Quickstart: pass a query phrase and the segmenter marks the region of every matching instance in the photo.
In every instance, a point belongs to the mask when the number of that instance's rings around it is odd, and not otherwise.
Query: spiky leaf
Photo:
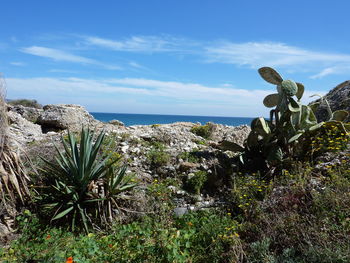
[[[258,70],[258,71],[261,77],[266,81],[272,84],[279,85],[283,80],[281,76],[280,76],[278,72],[273,69],[269,67],[263,67]]]
[[[279,94],[275,93],[273,94],[268,95],[264,98],[263,103],[266,107],[271,108],[277,106],[279,99]]]
[[[295,141],[301,136],[304,134],[302,133],[298,133],[292,137],[288,140],[288,143],[291,143]]]

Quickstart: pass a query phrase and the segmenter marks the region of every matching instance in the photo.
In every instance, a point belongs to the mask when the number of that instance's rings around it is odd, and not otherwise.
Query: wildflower
[[[47,240],[51,238],[51,235],[49,233],[46,237],[46,241]]]
[[[232,215],[230,214],[232,213],[227,213],[228,216]]]
[[[66,263],[73,263],[74,261],[73,262],[73,257],[68,257],[66,261]]]
[[[111,248],[114,246],[112,244],[108,244],[108,247]]]

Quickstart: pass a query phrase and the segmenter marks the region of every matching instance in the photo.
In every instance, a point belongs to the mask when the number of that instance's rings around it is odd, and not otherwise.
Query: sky
[[[350,1],[346,0],[292,0],[264,0],[127,0],[62,0],[58,1],[38,0],[1,0],[0,31],[0,71],[5,79],[8,99],[35,99],[44,105],[61,103],[83,105],[89,112],[103,112],[247,117],[268,116],[268,109],[261,104],[264,96],[275,92],[275,87],[261,79],[257,71],[259,67],[268,66],[275,68],[285,79],[291,79],[303,83],[306,89],[303,102],[308,103],[312,94],[324,94],[342,82],[350,79],[350,20],[348,16]]]

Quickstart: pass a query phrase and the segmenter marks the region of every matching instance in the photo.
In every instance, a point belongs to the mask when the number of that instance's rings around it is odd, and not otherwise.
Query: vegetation
[[[198,171],[193,174],[189,174],[186,179],[184,184],[184,188],[190,192],[195,194],[199,195],[204,185],[207,180],[207,173],[204,171]]]
[[[0,212],[5,216],[8,214],[13,215],[14,207],[19,204],[23,205],[30,196],[28,185],[29,180],[30,180],[26,173],[20,153],[23,150],[19,147],[15,148],[11,143],[10,139],[8,136],[8,122],[6,113],[5,94],[5,81],[0,77],[0,176]]]
[[[12,100],[8,102],[11,105],[19,105],[27,107],[38,108],[38,109],[42,108],[42,105],[40,104],[35,100],[22,99],[18,99],[16,100]]]
[[[205,139],[209,139],[211,136],[213,131],[213,127],[211,123],[207,123],[206,125],[198,125],[191,128],[191,132],[195,134],[204,138]]]
[[[82,223],[87,233],[89,229],[88,225],[92,225],[98,219],[100,223],[106,223],[112,220],[113,216],[112,205],[116,205],[116,198],[119,193],[133,188],[135,184],[129,184],[131,178],[126,176],[126,166],[118,168],[114,165],[120,158],[113,158],[113,152],[107,155],[99,156],[99,152],[101,148],[105,135],[102,131],[93,143],[93,132],[88,129],[81,130],[79,145],[74,135],[68,132],[68,141],[61,139],[66,152],[62,153],[57,149],[58,156],[55,163],[47,162],[47,166],[44,171],[44,187],[40,197],[40,201],[44,206],[51,218],[51,221],[58,220],[71,223],[71,229],[74,231],[77,226]],[[100,192],[98,181],[102,181],[103,195]]]
[[[153,142],[150,150],[147,154],[147,158],[152,167],[158,167],[166,165],[170,160],[170,155],[165,151],[165,147],[162,143],[158,142]]]
[[[349,125],[343,122],[346,111],[329,111],[328,121],[318,123],[313,112],[317,105],[306,106],[299,103],[305,89],[302,84],[284,79],[272,68],[263,68],[258,71],[266,81],[277,85],[277,93],[267,96],[264,100],[265,105],[272,108],[270,121],[257,117],[252,123],[252,130],[243,147],[230,142],[223,142],[220,147],[238,152],[238,156],[228,157],[222,162],[232,162],[229,166],[221,162],[214,166],[218,175],[224,167],[229,167],[230,174],[226,184],[210,194],[218,201],[211,208],[187,209],[184,215],[176,215],[174,208],[178,207],[179,189],[184,188],[184,198],[200,200],[189,194],[200,195],[204,187],[210,183],[209,171],[195,170],[182,177],[178,174],[154,178],[147,176],[146,181],[135,194],[140,206],[133,212],[129,206],[126,210],[133,214],[126,220],[122,220],[123,205],[130,205],[129,200],[119,200],[136,185],[132,177],[127,176],[113,136],[106,138],[103,132],[96,136],[87,128],[75,136],[70,133],[62,139],[64,152],[57,151],[56,161],[44,163],[40,188],[33,192],[34,203],[15,220],[22,234],[7,247],[0,249],[0,262],[139,262],[182,262],[194,263],[217,262],[259,263],[350,262],[350,168]],[[161,142],[148,143],[151,149],[145,156],[154,169],[169,163],[170,156]],[[178,154],[177,159],[197,163],[202,161],[194,151]],[[207,125],[194,127],[192,131],[200,136],[209,138],[212,131]],[[337,161],[322,163],[323,158]],[[11,194],[19,196],[13,187]],[[227,154],[216,150],[215,154]],[[212,153],[205,153],[209,159]]]

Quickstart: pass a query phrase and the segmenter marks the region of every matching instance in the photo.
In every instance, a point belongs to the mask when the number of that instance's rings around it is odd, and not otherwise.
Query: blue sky
[[[311,101],[308,96],[315,93],[323,94],[340,83],[349,79],[350,65],[350,43],[348,11],[350,7],[350,1],[296,0],[292,1],[204,0],[135,0],[121,1],[116,0],[34,1],[2,0],[0,22],[2,26],[0,33],[0,70],[7,81],[7,99],[25,98],[36,99],[42,104],[57,103],[71,103],[84,105],[89,111],[108,112],[232,116],[267,116],[268,110],[261,104],[264,96],[274,91],[274,86],[264,82],[256,72],[260,66],[271,66],[277,69],[285,79],[292,79],[305,84],[306,90],[305,102]]]

